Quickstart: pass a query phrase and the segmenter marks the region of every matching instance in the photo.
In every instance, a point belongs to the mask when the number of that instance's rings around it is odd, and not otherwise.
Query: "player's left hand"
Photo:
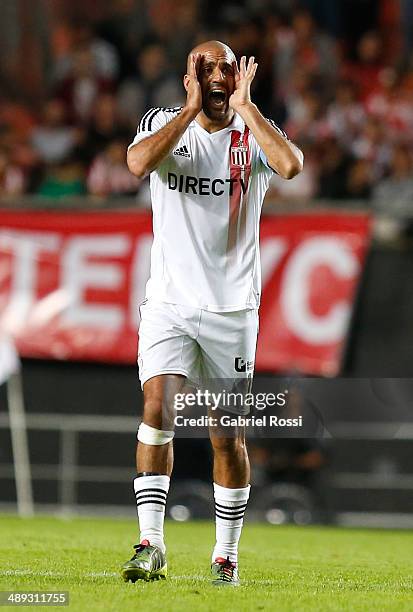
[[[235,78],[235,89],[229,99],[229,105],[233,110],[238,111],[243,106],[251,102],[251,97],[250,92],[251,84],[255,76],[258,64],[254,62],[255,58],[252,56],[246,64],[246,56],[242,56],[240,62],[240,68],[238,69],[237,63],[233,61],[233,66]]]

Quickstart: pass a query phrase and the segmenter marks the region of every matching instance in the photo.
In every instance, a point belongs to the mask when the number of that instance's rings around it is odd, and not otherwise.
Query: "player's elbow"
[[[297,160],[287,165],[284,174],[284,178],[288,180],[292,179],[296,176],[302,171],[303,167],[302,163],[301,163]]]
[[[148,173],[147,167],[143,158],[138,152],[131,149],[127,155],[127,164],[130,171],[133,175],[142,180]]]
[[[136,177],[141,180],[145,178],[148,173],[144,165],[138,162],[140,161],[133,160],[129,161],[128,159],[128,167],[131,173]]]
[[[297,154],[292,156],[285,162],[282,173],[283,178],[290,180],[299,174],[303,170],[303,166],[304,158],[300,150]]]

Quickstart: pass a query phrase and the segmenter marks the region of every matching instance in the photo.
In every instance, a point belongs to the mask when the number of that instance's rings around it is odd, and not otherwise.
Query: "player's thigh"
[[[198,341],[201,347],[204,371],[207,376],[213,378],[220,378],[229,380],[246,378],[253,374],[258,330],[258,310],[250,309],[237,312],[227,313],[206,313],[202,320]]]
[[[169,431],[174,430],[174,420],[176,415],[175,402],[175,397],[179,394],[184,392],[186,381],[186,377],[174,374],[165,374],[152,377],[144,383],[143,388],[144,401],[143,422],[147,425],[160,430]]]
[[[172,374],[187,377],[191,376],[199,356],[199,346],[191,335],[190,321],[183,317],[179,308],[173,304],[155,303],[148,301],[141,306],[141,321],[139,329],[138,360],[139,376],[142,387],[151,379],[163,375]]]
[[[231,313],[207,313],[200,335],[199,341],[202,352],[202,377],[205,388],[216,394],[221,394],[220,407],[228,413],[240,415],[247,415],[250,410],[249,404],[245,401],[245,397],[251,388],[254,367],[258,328],[258,312],[252,309]]]

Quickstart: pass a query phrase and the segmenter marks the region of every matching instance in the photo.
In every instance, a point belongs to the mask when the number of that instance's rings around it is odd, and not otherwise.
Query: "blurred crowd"
[[[192,0],[111,0],[98,15],[72,14],[55,16],[49,23],[50,68],[44,78],[45,87],[41,96],[3,84],[0,95],[0,194],[10,196],[29,193],[50,199],[87,194],[100,198],[138,194],[145,201],[147,188],[128,172],[124,154],[141,117],[150,106],[177,106],[185,101],[182,79],[188,51],[201,40],[216,38],[227,42],[237,54],[255,55],[259,66],[253,86],[252,98],[267,117],[272,117],[305,152],[305,170],[291,182],[273,178],[269,195],[288,201],[304,202],[314,198],[341,200],[367,200],[378,210],[391,208],[395,214],[404,214],[413,204],[413,0],[239,0],[235,2]]]

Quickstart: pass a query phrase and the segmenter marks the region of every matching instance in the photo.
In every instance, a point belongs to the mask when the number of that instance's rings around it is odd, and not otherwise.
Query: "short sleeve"
[[[266,119],[275,130],[282,136],[286,139],[289,140],[287,134],[271,119],[266,118]],[[276,172],[268,163],[268,161],[263,151],[260,149],[259,155],[262,162],[266,168],[270,170],[274,173],[276,173]]]
[[[128,150],[133,146],[137,144],[141,141],[157,132],[181,112],[181,107],[169,108],[164,108],[158,107],[149,109],[142,118],[138,126],[136,136],[128,148]]]

